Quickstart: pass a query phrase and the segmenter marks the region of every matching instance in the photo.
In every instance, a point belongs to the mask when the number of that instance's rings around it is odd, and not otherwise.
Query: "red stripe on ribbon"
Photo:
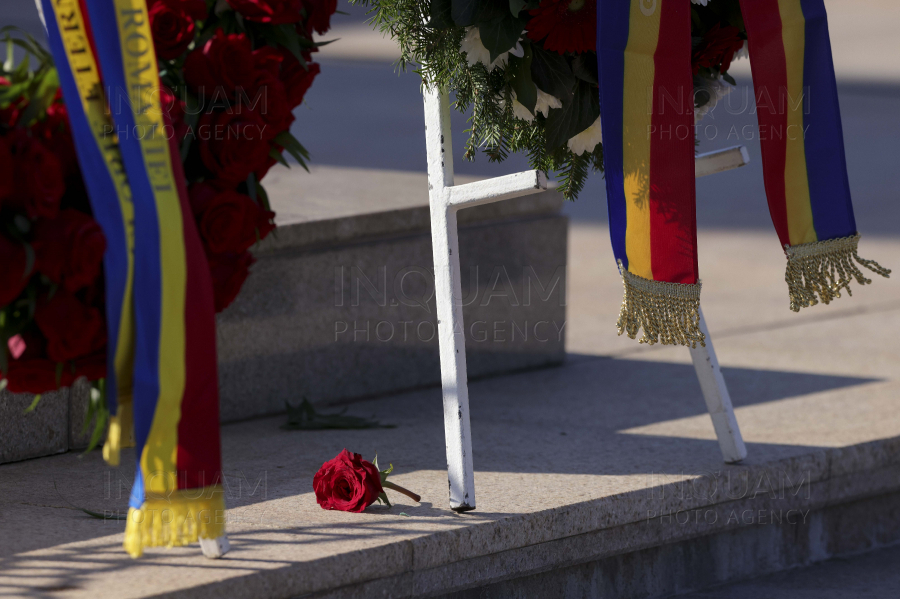
[[[748,34],[753,78],[757,107],[757,118],[761,130],[785,131],[788,121],[786,98],[788,87],[786,57],[784,47],[782,24],[778,0],[741,0],[741,6]],[[776,140],[767,135],[767,141],[762,142],[762,158],[766,192],[771,216],[782,246],[791,244],[788,224],[785,179],[787,148],[784,138]]]
[[[660,3],[661,7],[659,40],[654,58],[655,72],[652,106],[650,168],[650,215],[651,265],[654,280],[694,285],[698,280],[694,159],[693,93],[691,63],[691,12],[690,3],[665,0]]]

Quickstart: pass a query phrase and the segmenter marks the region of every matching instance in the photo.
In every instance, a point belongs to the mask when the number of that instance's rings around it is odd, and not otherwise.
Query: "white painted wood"
[[[706,337],[706,347],[698,346],[690,350],[692,359],[701,388],[718,440],[725,463],[736,463],[747,457],[747,451],[734,412],[730,396],[721,371],[702,310],[700,310],[700,329]]]
[[[206,558],[213,559],[218,559],[225,555],[230,549],[230,544],[226,535],[223,535],[214,539],[202,538],[199,539],[202,553]]]
[[[695,174],[696,178],[704,177],[710,175],[741,167],[749,163],[750,159],[747,149],[743,146],[736,146],[729,148],[723,149],[697,155],[695,161]]]
[[[426,90],[424,94],[429,190],[440,360],[441,366],[450,502],[451,508],[458,511],[475,509],[474,473],[471,442],[465,346],[457,222],[457,209],[469,207],[539,192],[547,188],[546,175],[540,171],[529,171],[458,186],[454,186],[449,96],[447,90]]]
[[[449,97],[447,91],[425,88],[424,95],[429,191],[436,296],[450,501],[451,508],[459,512],[475,509],[474,472],[469,411],[464,330],[456,211],[461,208],[489,203],[540,192],[547,189],[546,175],[540,171],[530,171],[454,186]],[[707,339],[707,346],[690,351],[725,461],[732,464],[746,457],[746,451],[706,325],[701,311],[701,327]],[[695,176],[700,177],[743,166],[750,161],[746,148],[739,146],[698,155],[696,159]]]

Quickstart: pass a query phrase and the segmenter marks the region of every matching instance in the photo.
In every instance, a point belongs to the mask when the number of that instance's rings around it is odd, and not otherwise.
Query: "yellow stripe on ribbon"
[[[118,411],[131,413],[135,328],[133,307],[134,205],[121,154],[110,116],[97,65],[86,31],[84,19],[78,0],[57,0],[53,6],[53,13],[90,130],[115,187],[122,216],[127,250],[127,272],[114,359],[117,386],[116,393]],[[121,421],[118,415],[112,417],[115,426],[124,425],[125,429],[108,440],[104,447],[104,456],[111,465],[119,465],[119,438],[124,437],[126,445],[133,436],[130,416]]]
[[[804,133],[804,110],[808,100],[804,95],[805,28],[806,24],[799,0],[778,0],[782,24],[782,33],[785,55],[788,87],[786,103],[776,109],[787,111],[787,129],[783,133],[786,141],[785,189],[788,227],[791,246],[818,241],[814,226],[808,179]],[[768,132],[772,136],[778,133]]]
[[[629,272],[652,281],[650,223],[650,165],[651,145],[650,136],[652,121],[655,68],[654,56],[658,45],[661,11],[658,0],[631,0],[629,37],[624,59],[623,124],[623,162],[627,225],[626,232],[626,248]]]
[[[186,376],[185,359],[185,334],[186,258],[181,207],[167,139],[164,130],[164,120],[160,102],[159,75],[145,0],[115,0],[116,19],[121,43],[124,74],[136,127],[135,133],[140,141],[145,167],[155,196],[160,238],[161,298],[161,328],[159,342],[158,364],[160,390],[152,425],[141,458],[147,492],[165,494],[177,489],[176,476],[178,432]]]

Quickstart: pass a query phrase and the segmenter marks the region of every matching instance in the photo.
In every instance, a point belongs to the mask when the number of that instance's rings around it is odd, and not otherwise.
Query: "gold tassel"
[[[142,556],[144,547],[155,547],[164,546],[168,548],[186,545],[197,542],[199,538],[214,539],[225,535],[225,510],[223,489],[220,485],[202,488],[173,491],[169,496],[147,496],[140,509],[129,508],[125,533],[124,548],[131,557],[136,558]]]
[[[695,348],[698,343],[705,347],[705,337],[700,328],[699,303],[701,284],[683,284],[655,281],[635,275],[624,269],[620,261],[619,268],[622,275],[625,293],[617,325],[619,335],[626,333],[631,339],[635,339],[639,330],[644,329],[639,343],[673,345],[683,345]]]
[[[799,312],[801,308],[816,305],[819,301],[828,305],[833,299],[841,297],[841,289],[846,289],[847,294],[853,296],[849,284],[854,278],[860,286],[873,282],[865,276],[856,263],[888,279],[891,271],[880,266],[877,262],[861,259],[857,252],[860,235],[791,246],[785,246],[787,261],[785,280],[788,284],[791,310]]]

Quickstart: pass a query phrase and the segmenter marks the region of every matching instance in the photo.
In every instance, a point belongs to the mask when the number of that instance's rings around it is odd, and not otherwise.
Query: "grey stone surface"
[[[43,394],[35,409],[29,413],[25,412],[34,400],[34,394],[14,394],[4,390],[0,392],[0,464],[64,452],[69,448],[69,400],[67,388],[62,390]]]
[[[426,178],[416,174],[323,168],[310,174],[275,171],[269,193],[280,222],[278,232],[255,251],[258,260],[237,301],[219,317],[218,336],[222,421],[284,411],[285,402],[299,403],[304,396],[315,402],[347,400],[440,383]],[[561,363],[564,357],[566,318],[567,219],[558,214],[563,199],[553,191],[534,196],[461,211],[460,246],[469,377],[476,377]],[[303,185],[303,202],[297,201],[290,191]],[[366,198],[366,212],[361,212],[359,198]]]

